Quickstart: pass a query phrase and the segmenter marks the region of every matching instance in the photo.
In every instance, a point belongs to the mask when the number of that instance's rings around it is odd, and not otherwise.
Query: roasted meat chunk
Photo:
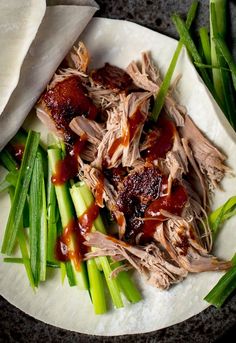
[[[142,230],[143,224],[142,217],[144,216],[145,210],[150,203],[156,199],[158,199],[163,192],[166,186],[166,179],[159,171],[156,167],[153,166],[149,167],[138,168],[136,171],[131,172],[119,185],[119,189],[118,193],[117,204],[120,211],[125,215],[127,227],[126,225],[125,239],[134,239],[137,234]]]
[[[64,139],[66,142],[70,142],[74,139],[75,135],[69,126],[70,123],[73,118],[82,115],[90,119],[94,119],[97,113],[97,109],[90,98],[88,97],[86,88],[82,84],[80,77],[78,75],[74,75],[64,79],[64,80],[56,83],[54,87],[50,88],[44,93],[39,102],[38,109],[38,114],[43,121],[42,114],[42,110],[45,117],[44,119],[47,120],[47,116],[54,124],[55,128]]]
[[[118,89],[122,91],[126,91],[130,89],[132,87],[133,83],[133,82],[130,76],[122,69],[116,66],[110,65],[109,63],[105,63],[104,67],[97,69],[92,71],[90,75],[94,83],[110,89]]]

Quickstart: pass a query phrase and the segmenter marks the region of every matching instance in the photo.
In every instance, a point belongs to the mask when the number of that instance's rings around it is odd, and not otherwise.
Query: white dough
[[[80,34],[84,29],[98,8],[93,1],[87,1],[87,6],[85,5],[86,1],[75,0],[71,1],[67,0],[63,2],[70,5],[61,5],[62,1],[54,0],[50,2],[57,5],[47,7],[44,17],[34,40],[22,65],[19,82],[18,81],[20,67],[30,44],[28,44],[19,66],[19,59],[18,51],[23,43],[25,36],[21,35],[21,39],[18,43],[18,50],[16,50],[13,43],[8,39],[6,43],[9,47],[5,59],[11,61],[17,56],[15,65],[19,68],[18,73],[9,74],[5,82],[2,82],[2,69],[0,63],[0,94],[2,93],[1,84],[5,84],[6,91],[8,96],[3,104],[1,95],[0,100],[0,114],[1,112],[1,106],[6,106],[0,117],[0,151],[14,135],[18,130],[56,70],[58,66]],[[23,3],[42,3],[42,0],[24,0]],[[22,25],[16,19],[17,14],[15,12],[15,19],[18,26]],[[20,3],[21,0],[10,1],[13,3]],[[28,22],[34,22],[34,15]],[[38,25],[30,42],[34,37],[38,28]],[[0,24],[2,10],[0,6]],[[31,18],[31,14],[28,12],[27,17]],[[39,12],[38,5],[34,8]],[[81,2],[82,6],[78,6]],[[10,96],[10,100],[6,103]],[[0,3],[4,1],[0,0]]]
[[[31,44],[34,39],[45,12],[46,6],[45,0],[0,0],[0,80],[0,114],[1,114],[9,99],[18,82],[21,68],[24,59]]]

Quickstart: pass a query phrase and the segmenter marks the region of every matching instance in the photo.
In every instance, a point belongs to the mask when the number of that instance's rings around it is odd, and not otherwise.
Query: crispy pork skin
[[[69,126],[71,120],[79,115],[83,115],[91,119],[95,119],[97,113],[97,109],[90,98],[88,97],[86,89],[82,84],[81,80],[79,76],[74,75],[67,78],[62,81],[55,84],[54,87],[50,88],[44,93],[39,102],[38,107],[45,112],[45,119],[48,114],[49,120],[54,123],[56,129],[64,138],[65,142],[71,142],[75,137],[75,135]]]
[[[143,224],[142,217],[144,216],[145,210],[150,203],[151,202],[160,197],[160,196],[164,190],[165,185],[163,182],[162,176],[157,168],[153,166],[149,167],[145,167],[139,168],[130,173],[124,179],[119,185],[119,188],[117,200],[117,205],[120,211],[125,214],[126,222],[126,231],[125,235],[126,239],[130,240],[134,240],[136,235],[142,230]]]
[[[108,63],[104,63],[106,64],[101,68],[94,70],[90,73],[90,76],[95,84],[101,85],[106,88],[113,89],[118,89],[122,91],[127,91],[132,87],[133,83],[133,82],[130,76],[122,69],[116,66],[114,66]]]

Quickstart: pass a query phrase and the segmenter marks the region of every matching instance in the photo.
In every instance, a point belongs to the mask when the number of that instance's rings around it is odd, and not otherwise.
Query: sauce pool
[[[144,219],[144,225],[142,230],[143,234],[143,238],[151,238],[155,232],[158,225],[167,218],[161,214],[159,210],[165,210],[175,215],[180,216],[185,205],[188,199],[188,197],[185,188],[181,185],[173,185],[172,190],[170,195],[163,196],[152,202],[147,208],[145,212]]]
[[[165,158],[166,155],[168,151],[170,151],[173,145],[174,140],[174,136],[176,132],[176,129],[174,123],[166,118],[160,117],[157,124],[157,128],[156,130],[149,133],[149,137],[148,137],[151,146],[144,152],[144,157],[150,162],[159,158]]]

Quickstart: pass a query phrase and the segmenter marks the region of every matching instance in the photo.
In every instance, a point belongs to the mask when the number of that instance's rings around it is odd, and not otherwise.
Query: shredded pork
[[[229,169],[225,164],[226,156],[203,135],[186,112],[185,108],[176,102],[171,91],[167,94],[163,111],[155,124],[149,122],[153,101],[160,88],[162,81],[158,70],[147,52],[142,54],[140,63],[134,61],[130,63],[125,71],[109,64],[97,70],[89,71],[89,55],[84,44],[80,43],[77,49],[75,46],[66,59],[67,66],[59,69],[37,104],[37,114],[47,127],[71,146],[78,140],[87,141],[78,158],[78,173],[80,180],[84,181],[93,193],[96,204],[100,207],[107,206],[117,225],[117,233],[119,239],[96,232],[86,234],[86,245],[97,248],[87,254],[86,258],[105,255],[126,263],[112,273],[113,277],[122,270],[132,267],[147,278],[149,283],[162,289],[168,289],[171,285],[184,279],[189,273],[228,269],[232,263],[221,261],[211,255],[212,245],[212,237],[207,218],[212,190],[218,186]],[[164,129],[169,122],[170,132]]]

